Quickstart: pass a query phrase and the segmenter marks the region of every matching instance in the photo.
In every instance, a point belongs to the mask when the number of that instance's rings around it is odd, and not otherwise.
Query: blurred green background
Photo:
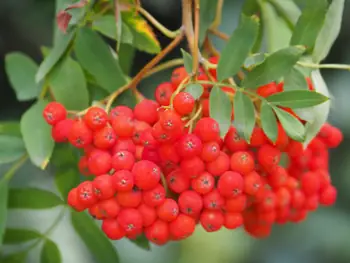
[[[323,75],[334,99],[329,121],[343,130],[345,139],[341,146],[331,153],[331,172],[334,183],[339,192],[337,204],[331,208],[321,209],[310,215],[306,221],[300,224],[275,227],[271,236],[264,240],[254,240],[239,230],[233,232],[223,231],[212,234],[206,234],[200,228],[193,237],[181,243],[173,243],[163,247],[152,246],[152,252],[143,251],[127,240],[115,242],[122,263],[156,263],[161,262],[216,263],[350,263],[350,182],[350,161],[350,143],[350,102],[350,72],[323,70]],[[18,103],[5,75],[4,66],[4,55],[12,51],[20,51],[26,53],[40,63],[41,58],[40,47],[51,45],[53,23],[55,4],[54,0],[0,0],[0,120],[17,120],[31,103]],[[59,245],[64,263],[93,263],[94,260],[75,233],[66,217],[52,234],[52,239]],[[181,11],[180,0],[142,0],[143,7],[170,29],[177,29],[181,22]],[[8,218],[8,225],[12,227],[28,227],[40,230],[48,229],[59,210],[53,209],[42,211],[11,211]],[[341,33],[325,63],[337,63],[350,64],[350,1],[346,0],[345,12]],[[27,163],[16,175],[12,184],[18,186],[22,185],[33,186],[53,190],[53,175],[48,171],[43,172]],[[242,4],[242,0],[226,0],[221,30],[229,34],[234,30]],[[170,71],[166,71],[142,82],[140,90],[148,96],[152,96],[154,88],[161,82],[169,79]],[[137,51],[132,67],[133,76],[152,56]],[[27,263],[38,263],[40,246],[30,252]],[[20,246],[5,246],[3,252],[5,254],[20,250],[31,244],[24,244]],[[180,56],[178,48],[168,56],[168,59]],[[160,42],[164,46],[170,41],[158,34]],[[214,39],[217,48],[221,49],[224,43],[220,40]],[[0,166],[0,177],[8,167]]]

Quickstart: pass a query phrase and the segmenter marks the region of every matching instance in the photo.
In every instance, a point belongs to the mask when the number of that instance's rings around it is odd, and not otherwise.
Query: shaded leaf
[[[40,258],[41,263],[58,263],[62,262],[61,255],[60,251],[57,245],[52,241],[48,239],[46,239],[43,247],[41,251]]]
[[[137,245],[139,247],[145,250],[150,251],[151,249],[149,240],[143,235],[138,236],[135,240],[133,240],[130,239],[130,241]]]
[[[8,202],[8,181],[4,179],[3,179],[1,180],[0,181],[0,247],[1,247],[3,242],[3,238],[5,231],[6,224],[7,218],[7,213],[8,206],[7,208]]]
[[[192,73],[192,69],[193,61],[192,57],[189,53],[182,49],[181,50],[184,62],[184,65],[186,70],[188,74],[191,74]]]
[[[114,105],[123,105],[127,106],[131,108],[134,108],[136,106],[137,102],[137,100],[135,94],[129,89],[121,94],[115,101]]]
[[[302,142],[305,140],[305,128],[301,122],[295,117],[291,114],[290,113],[276,107],[274,107],[274,111],[276,114],[282,126],[286,132],[289,137],[297,141]]]
[[[278,135],[278,126],[276,117],[273,111],[272,107],[265,102],[264,101],[261,105],[261,114],[260,112],[261,124],[262,128],[267,137],[273,142],[275,143],[277,139]]]
[[[119,263],[119,258],[116,249],[105,235],[98,227],[95,223],[92,218],[85,213],[81,213],[72,211],[71,218],[73,226],[77,233],[79,235],[86,246],[90,251],[98,263]]]
[[[266,36],[267,50],[270,52],[274,52],[283,48],[288,47],[292,35],[292,31],[285,20],[280,16],[279,16],[274,7],[269,1],[259,1],[261,6],[262,14],[262,18],[264,30]]]
[[[231,102],[229,98],[225,92],[220,88],[216,86],[214,86],[211,91],[209,101],[209,105],[210,117],[216,120],[219,124],[221,137],[224,137],[229,129],[229,128],[231,124],[232,106]]]
[[[293,67],[288,74],[284,76],[284,84],[283,86],[284,90],[288,91],[289,90],[306,90],[308,89],[308,85],[305,76],[295,67]]]
[[[275,52],[268,56],[263,63],[260,64],[247,74],[243,82],[243,86],[247,88],[256,88],[260,86],[264,85],[277,80],[287,74],[293,67],[297,62],[305,50],[304,48],[297,46],[293,46],[291,47],[285,48]]]
[[[270,1],[278,12],[282,15],[285,20],[290,24],[290,25],[292,29],[298,20],[301,14],[301,11],[297,4],[293,1],[277,0],[270,0]]]
[[[248,96],[241,92],[236,91],[233,104],[235,116],[234,121],[234,125],[237,129],[238,131],[244,135],[245,140],[249,143],[250,143],[250,139],[254,128],[255,126],[256,119],[255,118],[255,109],[254,105],[252,101]]]
[[[5,232],[4,238],[3,241],[4,244],[17,244],[26,242],[40,238],[42,235],[38,231],[34,230],[27,229],[23,229],[7,228]]]
[[[45,168],[50,158],[54,148],[54,142],[51,136],[51,128],[46,122],[42,116],[42,112],[47,104],[47,101],[41,100],[32,105],[22,116],[21,121],[21,130],[23,137],[24,143],[30,158],[33,164],[41,168]]]
[[[155,35],[151,27],[150,27],[145,19],[138,15],[135,15],[133,11],[129,12],[122,12],[122,19],[130,29],[133,36],[133,46],[140,50],[148,53],[155,54],[160,52],[161,48],[160,44]]]
[[[131,70],[136,52],[136,50],[133,46],[125,44],[121,44],[119,55],[119,63],[124,73],[124,74],[129,75],[131,74]]]
[[[317,38],[313,52],[313,61],[318,63],[324,59],[328,54],[330,50],[338,36],[340,32],[343,15],[344,9],[345,0],[333,0],[327,12],[325,20],[322,28]]]
[[[37,188],[11,188],[9,191],[8,206],[9,208],[22,209],[43,209],[55,207],[64,204],[62,200],[58,196],[53,193],[46,190],[41,189]]]
[[[24,155],[26,151],[25,152],[25,147],[22,139],[18,137],[9,135],[0,135],[0,164],[7,163],[9,163],[15,161]]]
[[[70,110],[83,110],[89,106],[89,95],[86,81],[84,73],[80,65],[75,61],[69,57],[66,57],[65,59],[59,62],[52,72],[48,75],[48,82],[51,88],[51,90],[55,98],[55,100],[61,103]]]
[[[199,46],[201,46],[204,41],[207,34],[207,31],[210,27],[215,18],[217,3],[217,1],[209,0],[200,0],[200,18],[199,37]]]
[[[243,13],[247,16],[257,15],[260,9],[259,6],[258,1],[254,0],[246,0],[243,5],[242,10]]]
[[[26,262],[27,254],[27,253],[25,250],[24,252],[20,252],[13,254],[11,254],[2,258],[1,259],[1,263],[22,263]]]
[[[305,127],[305,138],[304,147],[306,147],[310,142],[318,133],[327,120],[329,114],[330,108],[330,99],[328,101],[317,106],[299,110],[295,110],[296,114],[297,114],[303,118],[308,121]],[[317,70],[312,72],[311,78],[313,82],[316,91],[328,97],[330,96],[327,86],[319,70]]]
[[[0,134],[12,135],[13,136],[21,137],[20,124],[19,122],[15,121],[3,121],[5,122],[0,122]]]
[[[115,18],[111,15],[106,15],[104,16],[98,17],[97,19],[93,21],[92,25],[93,29],[98,31],[104,35],[108,37],[116,40],[120,42],[121,43],[132,44],[133,42],[133,36],[128,26],[122,21],[121,22],[121,30],[122,34],[118,40],[118,33],[115,21]]]
[[[75,44],[75,53],[79,62],[95,79],[100,86],[109,92],[113,92],[126,83],[126,81],[121,68],[118,63],[118,60],[114,58],[109,47],[97,33],[88,28],[82,28],[78,31],[77,38]]]
[[[193,83],[188,85],[187,86],[185,90],[187,92],[191,94],[195,100],[199,99],[202,95],[204,91],[204,90],[203,86],[197,83]]]
[[[240,69],[252,48],[254,44],[257,37],[259,25],[258,18],[254,16],[250,17],[242,16],[241,22],[235,31],[234,31],[226,45],[221,54],[217,69],[218,80],[221,81],[230,77],[236,74]]]
[[[66,34],[60,34],[58,39],[53,48],[49,54],[40,65],[35,77],[35,79],[37,83],[44,79],[47,74],[51,71],[56,64],[64,54],[74,37],[76,32],[76,30],[72,30]]]
[[[15,91],[17,100],[22,101],[30,100],[36,98],[40,91],[40,85],[37,84],[35,80],[35,75],[38,69],[37,64],[29,57],[19,52],[14,52],[6,55],[5,60],[5,69],[12,87]]]
[[[328,98],[322,94],[314,91],[304,90],[290,90],[292,91],[287,91],[276,93],[266,98],[269,102],[277,106],[281,106],[291,108],[305,108],[315,106],[324,102],[328,100],[330,98]]]
[[[301,15],[298,20],[293,33],[291,41],[291,45],[305,45],[308,49],[312,49],[314,45],[318,35],[322,27],[325,17],[327,9],[327,1],[313,1],[313,4],[305,7]]]

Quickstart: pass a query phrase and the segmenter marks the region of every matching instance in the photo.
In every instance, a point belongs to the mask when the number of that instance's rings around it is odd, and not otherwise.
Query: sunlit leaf
[[[199,38],[199,43],[200,45],[204,42],[207,31],[212,24],[214,20],[216,12],[217,2],[218,1],[208,0],[200,0],[200,19]]]
[[[35,79],[35,75],[38,69],[37,64],[29,57],[19,52],[14,52],[6,55],[5,60],[5,69],[12,87],[15,90],[17,99],[20,101],[24,101],[34,99],[39,94],[40,90],[40,85],[36,83]]]
[[[236,30],[234,31],[226,45],[221,54],[217,69],[217,75],[219,80],[221,81],[234,75],[239,71],[245,60],[248,56],[254,44],[257,37],[259,24],[257,16],[249,17],[242,16],[241,22]]]
[[[186,68],[187,73],[191,74],[192,73],[192,69],[193,61],[192,57],[189,53],[182,49],[181,50],[184,62],[185,70]]]
[[[276,117],[273,111],[272,107],[265,102],[264,101],[261,105],[261,111],[260,115],[261,121],[261,125],[265,134],[272,142],[276,142],[278,134],[278,126]]]
[[[283,86],[284,90],[306,90],[308,89],[308,85],[305,76],[295,67],[293,67],[288,74],[284,76],[284,84]]]
[[[297,4],[293,1],[277,0],[269,0],[273,5],[276,9],[290,25],[293,28],[301,14],[301,11]]]
[[[192,83],[194,84],[190,84],[186,87],[185,91],[191,94],[195,100],[199,99],[202,95],[204,91],[204,90],[203,86],[197,83]]]

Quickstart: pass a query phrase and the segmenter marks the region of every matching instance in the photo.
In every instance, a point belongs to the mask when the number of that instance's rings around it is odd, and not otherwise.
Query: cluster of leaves
[[[151,29],[143,17],[139,15],[133,10],[118,10],[117,20],[115,16],[114,0],[98,1],[90,0],[82,9],[69,11],[72,17],[66,34],[56,29],[53,48],[42,48],[44,60],[39,65],[22,53],[15,52],[6,56],[6,71],[19,101],[36,101],[23,115],[20,122],[0,122],[0,164],[15,163],[8,173],[0,179],[0,244],[17,244],[33,240],[33,246],[44,241],[41,257],[43,262],[61,262],[61,254],[59,248],[49,237],[50,231],[58,224],[60,216],[45,233],[27,229],[6,229],[7,208],[28,209],[42,209],[61,207],[63,211],[59,216],[69,213],[73,227],[99,263],[118,262],[118,254],[113,246],[87,214],[73,212],[66,207],[65,199],[69,190],[78,184],[80,176],[76,167],[78,155],[68,146],[55,146],[51,136],[51,129],[40,116],[49,99],[53,98],[71,110],[82,110],[102,99],[127,83],[130,66],[135,48],[153,54],[160,52],[161,48]],[[343,8],[344,0],[333,0],[330,6],[326,0],[307,0],[305,5],[301,10],[293,1],[275,0],[246,0],[239,26],[232,35],[223,51],[218,66],[218,82],[210,94],[210,113],[220,124],[223,134],[227,131],[231,121],[232,106],[235,112],[235,124],[248,141],[255,123],[255,107],[250,96],[258,86],[274,81],[284,80],[285,92],[271,96],[265,99],[260,98],[261,124],[268,136],[274,141],[277,135],[277,118],[281,123],[289,135],[296,140],[308,142],[317,132],[328,116],[329,103],[314,106],[327,100],[327,88],[318,70],[311,74],[318,92],[309,92],[304,78],[311,75],[298,65],[298,61],[311,61],[318,64],[326,56],[339,32]],[[61,196],[45,190],[33,188],[9,189],[9,180],[18,167],[25,161],[27,156],[36,167],[45,168],[50,160],[55,172],[55,182]],[[208,0],[201,0],[200,29],[200,42],[202,44],[215,15],[216,1]],[[227,86],[226,79],[235,76],[243,68],[247,76],[242,82],[238,81],[239,87],[231,86],[236,89],[233,105],[227,94],[217,87]],[[278,105],[294,109],[308,121],[305,127],[293,116],[279,109]],[[7,256],[0,262],[24,262],[28,250]],[[131,92],[126,92],[115,102],[133,106],[136,101]],[[203,91],[203,87],[197,83],[185,88],[198,99]],[[56,13],[73,3],[69,0],[59,0]],[[184,52],[185,67],[191,72],[192,58],[188,53]],[[104,40],[102,36],[117,42],[115,51]],[[261,50],[263,35],[267,40],[267,50]],[[138,244],[146,248],[150,247],[141,240]],[[254,14],[262,14],[261,21]],[[282,27],[284,32],[279,34]],[[109,4],[112,8],[106,9]]]

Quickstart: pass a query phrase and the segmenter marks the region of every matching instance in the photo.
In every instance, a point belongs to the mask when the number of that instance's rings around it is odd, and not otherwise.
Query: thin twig
[[[194,46],[194,35],[192,19],[192,0],[182,0],[182,24],[184,27],[185,33],[189,47],[191,51],[192,57],[194,53],[195,52],[193,48]]]
[[[200,1],[198,0],[194,0],[195,8],[195,18],[194,35],[193,52],[194,50],[193,57],[193,61],[192,74],[195,76],[197,76],[198,72],[199,62],[199,36],[200,16]]]
[[[222,18],[222,12],[224,1],[225,0],[217,0],[217,4],[215,18],[210,28],[215,29],[217,29],[220,24],[221,24]]]
[[[145,74],[143,78],[146,78],[151,76],[152,75],[164,70],[175,67],[182,65],[183,65],[184,61],[182,58],[178,58],[180,59],[173,59],[163,63],[157,66],[156,66],[150,70]]]
[[[209,29],[209,32],[218,37],[226,41],[230,40],[229,39],[229,35],[226,34],[216,29]]]
[[[350,65],[342,64],[317,64],[304,62],[298,61],[297,64],[303,67],[311,68],[316,69],[334,69],[349,70],[350,72]]]

